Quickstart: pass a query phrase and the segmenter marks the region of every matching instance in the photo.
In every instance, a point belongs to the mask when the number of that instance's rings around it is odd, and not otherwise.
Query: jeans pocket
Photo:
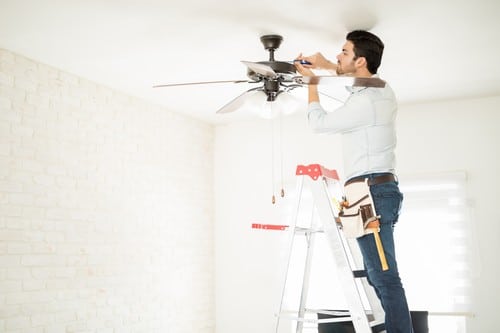
[[[377,215],[381,215],[380,222],[383,223],[391,223],[393,224],[397,222],[402,204],[403,196],[398,187],[396,183],[392,182],[390,183],[386,183],[373,186],[370,189],[374,203]]]

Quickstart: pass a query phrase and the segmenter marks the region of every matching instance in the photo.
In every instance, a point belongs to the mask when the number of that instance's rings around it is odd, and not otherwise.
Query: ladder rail
[[[385,313],[379,300],[374,288],[369,284],[368,279],[365,277],[360,279],[360,283],[361,283],[365,293],[366,297],[374,318],[374,321],[381,323],[385,322]],[[356,239],[345,239],[345,241],[350,250],[352,259],[356,267],[360,270],[364,270],[362,255],[358,245]]]
[[[310,186],[318,213],[323,224],[324,230],[329,242],[330,247],[334,255],[333,258],[337,268],[337,276],[343,289],[350,312],[351,317],[356,333],[371,333],[372,331],[364,309],[360,294],[352,273],[352,268],[350,263],[346,254],[347,250],[344,245],[338,228],[328,190],[323,179],[320,183],[315,183]]]
[[[300,177],[297,182],[296,188],[295,209],[293,213],[291,226],[290,224],[289,229],[289,234],[290,236],[288,250],[288,261],[285,268],[284,273],[282,286],[281,298],[277,315],[277,320],[275,332],[278,333],[280,323],[280,319],[283,308],[283,301],[285,296],[286,286],[287,281],[290,267],[290,260],[293,248],[297,226],[297,222],[300,209],[301,201],[301,195],[303,188],[304,178]]]
[[[305,234],[307,243],[307,247],[306,258],[303,273],[302,286],[299,305],[298,318],[305,318],[306,306],[307,298],[309,290],[309,280],[312,262],[316,234],[314,220],[315,222],[314,214],[314,210],[312,210],[311,215],[311,219],[312,223],[310,231]],[[297,321],[296,332],[301,333],[303,329],[303,321]]]

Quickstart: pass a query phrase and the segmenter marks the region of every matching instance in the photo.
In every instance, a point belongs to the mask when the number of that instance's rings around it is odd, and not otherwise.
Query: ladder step
[[[327,332],[335,332],[338,330],[342,332],[354,332],[353,324],[348,310],[337,310],[335,311],[329,310],[317,312],[318,322],[318,333]],[[370,329],[372,333],[385,333],[385,326],[384,322],[378,322],[370,315],[368,315],[369,319]]]
[[[353,270],[355,271],[351,271],[353,272],[353,276],[356,278],[360,278],[367,277],[366,271],[364,270]]]
[[[371,327],[373,332],[385,332],[385,319],[383,319],[375,320],[375,319],[370,322]]]
[[[295,233],[298,234],[303,234],[318,233],[322,233],[325,231],[321,228],[310,228],[300,227],[296,226],[295,229]]]

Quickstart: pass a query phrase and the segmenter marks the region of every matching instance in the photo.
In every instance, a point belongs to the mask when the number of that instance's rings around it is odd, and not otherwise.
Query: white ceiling
[[[258,61],[269,60],[259,38],[262,34],[281,34],[285,39],[275,55],[277,60],[292,60],[300,52],[307,54],[320,51],[334,60],[343,43],[346,32],[353,29],[369,29],[380,36],[386,44],[384,58],[379,74],[393,86],[402,104],[435,100],[500,95],[500,67],[498,61],[500,46],[500,0],[420,0],[416,1],[386,0],[375,1],[309,0],[242,1],[238,0],[201,1],[143,0],[0,0],[0,47],[110,87],[216,124],[225,117],[214,113],[224,104],[253,86],[246,84],[225,84],[153,89],[153,84],[201,81],[246,79],[246,68],[239,60]]]

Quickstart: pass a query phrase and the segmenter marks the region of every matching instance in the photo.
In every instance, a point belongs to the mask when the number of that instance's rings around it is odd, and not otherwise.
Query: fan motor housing
[[[263,45],[266,50],[274,50],[278,48],[283,40],[283,37],[279,35],[273,34],[269,34],[271,35],[264,35],[260,37],[260,39]]]

